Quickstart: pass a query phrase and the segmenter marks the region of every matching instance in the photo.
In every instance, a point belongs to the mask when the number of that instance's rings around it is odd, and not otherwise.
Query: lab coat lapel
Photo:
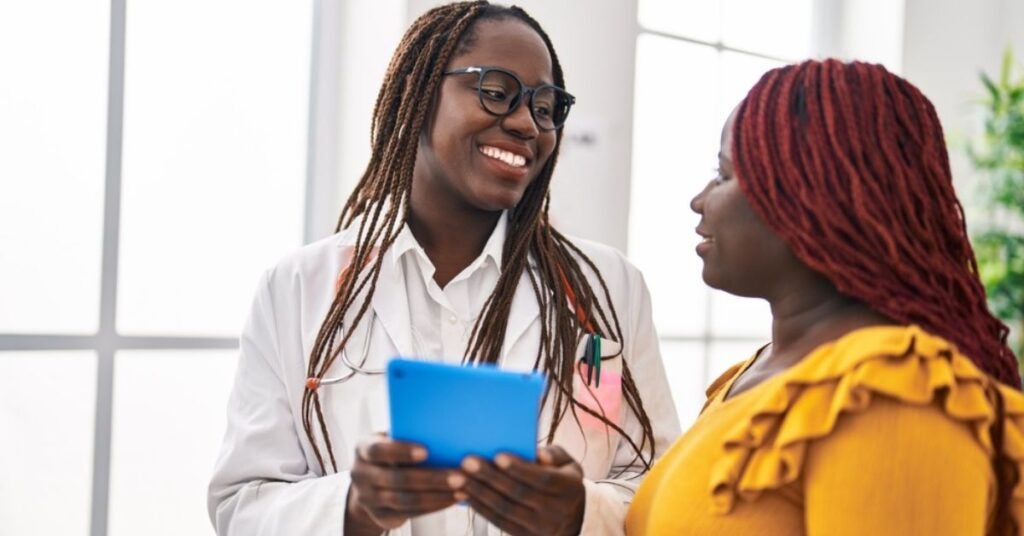
[[[383,260],[380,273],[372,300],[372,306],[378,320],[395,347],[397,356],[414,357],[413,349],[410,310],[405,286],[399,270],[398,263],[394,262],[391,252],[387,251]]]
[[[524,271],[520,278],[512,301],[502,349],[501,362],[508,364],[507,359],[511,350],[539,316],[539,309],[528,274]],[[531,355],[536,355],[536,348],[530,349]]]

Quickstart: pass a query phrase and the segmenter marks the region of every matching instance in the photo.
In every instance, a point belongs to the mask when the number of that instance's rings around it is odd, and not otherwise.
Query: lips
[[[698,255],[702,257],[713,247],[714,241],[714,237],[710,234],[698,227],[696,230],[697,234],[702,238],[695,248]]]
[[[530,165],[534,158],[534,150],[529,146],[524,143],[518,141],[505,138],[495,138],[487,140],[479,140],[477,147],[481,154],[489,158],[497,160],[513,167],[525,167]]]
[[[530,175],[533,161],[533,151],[526,145],[509,140],[495,140],[493,141],[480,141],[476,147],[485,167],[491,174],[504,181],[521,185]]]
[[[527,158],[520,154],[489,145],[481,145],[478,150],[485,156],[502,162],[512,167],[518,168],[525,167],[527,162]]]

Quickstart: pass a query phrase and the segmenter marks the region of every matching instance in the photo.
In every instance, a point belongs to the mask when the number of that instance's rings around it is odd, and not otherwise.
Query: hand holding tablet
[[[394,359],[388,366],[388,386],[393,440],[398,444],[419,444],[427,450],[422,465],[443,474],[446,469],[460,469],[446,474],[456,499],[467,505],[508,534],[574,535],[579,533],[583,518],[586,494],[581,466],[559,446],[548,446],[538,449],[537,428],[544,378],[541,374],[503,371],[489,366],[470,367]]]

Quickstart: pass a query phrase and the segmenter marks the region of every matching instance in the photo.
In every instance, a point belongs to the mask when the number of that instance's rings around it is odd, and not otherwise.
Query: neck
[[[479,256],[503,213],[499,212],[480,211],[438,210],[437,207],[419,206],[414,202],[411,207],[408,223],[411,232],[425,252],[435,268],[434,280],[443,288],[446,284]]]
[[[418,214],[414,209],[410,215],[408,223],[412,233],[434,263],[441,257],[468,257],[467,265],[480,254],[494,229],[503,212],[481,213],[471,218],[461,218],[451,214]]]
[[[865,304],[841,294],[828,282],[824,281],[808,290],[806,286],[802,292],[790,292],[780,293],[781,297],[770,301],[773,318],[771,357],[778,364],[792,365],[816,347],[840,337],[857,329],[874,325],[892,324],[891,320],[878,313]]]

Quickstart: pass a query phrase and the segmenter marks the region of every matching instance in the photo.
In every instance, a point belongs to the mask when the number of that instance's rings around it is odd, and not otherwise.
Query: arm
[[[334,536],[342,533],[350,477],[347,471],[320,477],[308,463],[302,447],[304,439],[299,437],[283,379],[269,278],[269,274],[262,280],[240,340],[240,353],[234,387],[229,401],[227,430],[209,489],[208,511],[219,535],[329,534]]]
[[[990,461],[969,425],[953,420],[933,405],[919,406],[896,402],[883,396],[875,396],[865,413],[843,415],[832,434],[811,444],[805,468],[805,520],[808,535],[900,535],[915,534],[942,535],[984,534],[988,515],[987,506],[994,484]]]
[[[352,469],[321,477],[317,468],[311,467],[303,447],[306,442],[292,410],[285,381],[284,363],[279,349],[271,287],[268,277],[262,281],[240,341],[240,357],[234,386],[228,407],[228,425],[222,449],[209,490],[208,509],[219,535],[319,534],[361,536],[382,534],[385,527],[403,535],[409,532],[408,518],[447,507],[454,502],[453,492],[447,482],[447,472],[415,468],[414,446],[376,438],[363,442],[355,455]]]

